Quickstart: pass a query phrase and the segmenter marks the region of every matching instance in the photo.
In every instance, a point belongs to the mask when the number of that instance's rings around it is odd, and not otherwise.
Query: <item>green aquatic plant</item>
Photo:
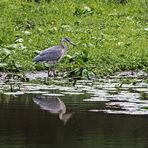
[[[23,39],[18,37],[17,35],[15,42],[13,43],[15,44],[11,44],[0,48],[0,56],[1,54],[0,63],[0,70],[7,70],[16,71],[16,72],[20,71],[22,66],[19,63],[19,62],[16,57],[19,56],[16,54],[20,51],[22,51],[27,48],[23,45],[22,41],[23,43]]]
[[[143,100],[148,100],[148,94],[146,92],[142,92],[140,93],[141,95],[140,99]]]
[[[73,54],[73,56],[68,55],[66,56],[67,58],[65,60],[66,63],[70,63],[67,66],[66,71],[67,69],[67,74],[66,76],[70,77],[74,77],[76,80],[76,78],[78,79],[85,78],[90,79],[94,77],[95,77],[95,72],[94,74],[93,69],[96,67],[92,66],[88,66],[89,58],[89,56],[87,52],[85,51],[81,51],[81,52]]]
[[[148,106],[146,106],[144,107],[142,108],[148,110]]]

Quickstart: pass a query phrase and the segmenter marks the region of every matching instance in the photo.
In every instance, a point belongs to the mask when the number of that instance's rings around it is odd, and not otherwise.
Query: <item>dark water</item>
[[[65,125],[59,118],[58,115],[52,114],[49,111],[41,109],[33,100],[35,95],[26,94],[21,96],[17,97],[6,95],[1,95],[0,102],[0,148],[65,148],[117,148],[148,148],[148,115],[136,115],[134,116],[130,115],[108,114],[101,112],[90,112],[87,110],[98,108],[104,108],[104,102],[83,102],[83,99],[87,98],[87,95],[66,95],[63,97],[59,97],[66,105],[67,112],[72,112],[73,114],[71,118],[67,122]]]

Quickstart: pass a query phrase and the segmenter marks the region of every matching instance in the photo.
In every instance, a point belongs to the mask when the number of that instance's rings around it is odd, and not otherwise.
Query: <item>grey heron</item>
[[[66,42],[71,44],[74,45],[75,45],[71,40],[71,39],[66,37],[66,38],[61,39],[61,44],[59,45],[48,48],[40,52],[33,60],[33,61],[37,63],[40,62],[45,62],[51,64],[53,67],[53,76],[55,76],[55,67],[54,67],[57,62],[61,59],[63,58],[66,53],[68,49],[68,46],[65,44]],[[50,68],[49,66],[48,73],[48,78],[50,74]]]
[[[59,119],[64,122],[65,125],[69,119],[70,119],[73,114],[74,113],[66,113],[66,107],[63,101],[61,101],[58,97],[52,96],[39,95],[39,96],[34,97],[33,100],[37,105],[39,105],[42,110],[46,110],[53,114],[57,114],[59,115]]]

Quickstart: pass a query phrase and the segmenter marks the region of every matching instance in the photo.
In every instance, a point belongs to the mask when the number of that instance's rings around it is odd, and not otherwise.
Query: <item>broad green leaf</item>
[[[0,68],[4,68],[8,65],[6,63],[0,63]]]
[[[10,50],[6,48],[2,48],[2,52],[6,55],[8,55],[12,52]]]

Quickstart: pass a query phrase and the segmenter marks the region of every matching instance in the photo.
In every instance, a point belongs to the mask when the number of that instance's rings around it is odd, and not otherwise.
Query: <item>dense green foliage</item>
[[[57,67],[61,71],[69,71],[71,75],[81,75],[89,77],[95,74],[100,75],[106,74],[121,70],[129,70],[142,69],[147,70],[148,64],[148,0],[98,0],[44,0],[25,0],[0,0],[0,69],[4,71],[17,71],[22,70],[26,71],[31,70],[40,70],[46,68],[41,64],[37,65],[32,63],[32,59],[36,54],[39,51],[54,45],[59,44],[59,40],[63,37],[69,37],[78,45],[75,47],[70,46],[69,55],[60,62]]]

